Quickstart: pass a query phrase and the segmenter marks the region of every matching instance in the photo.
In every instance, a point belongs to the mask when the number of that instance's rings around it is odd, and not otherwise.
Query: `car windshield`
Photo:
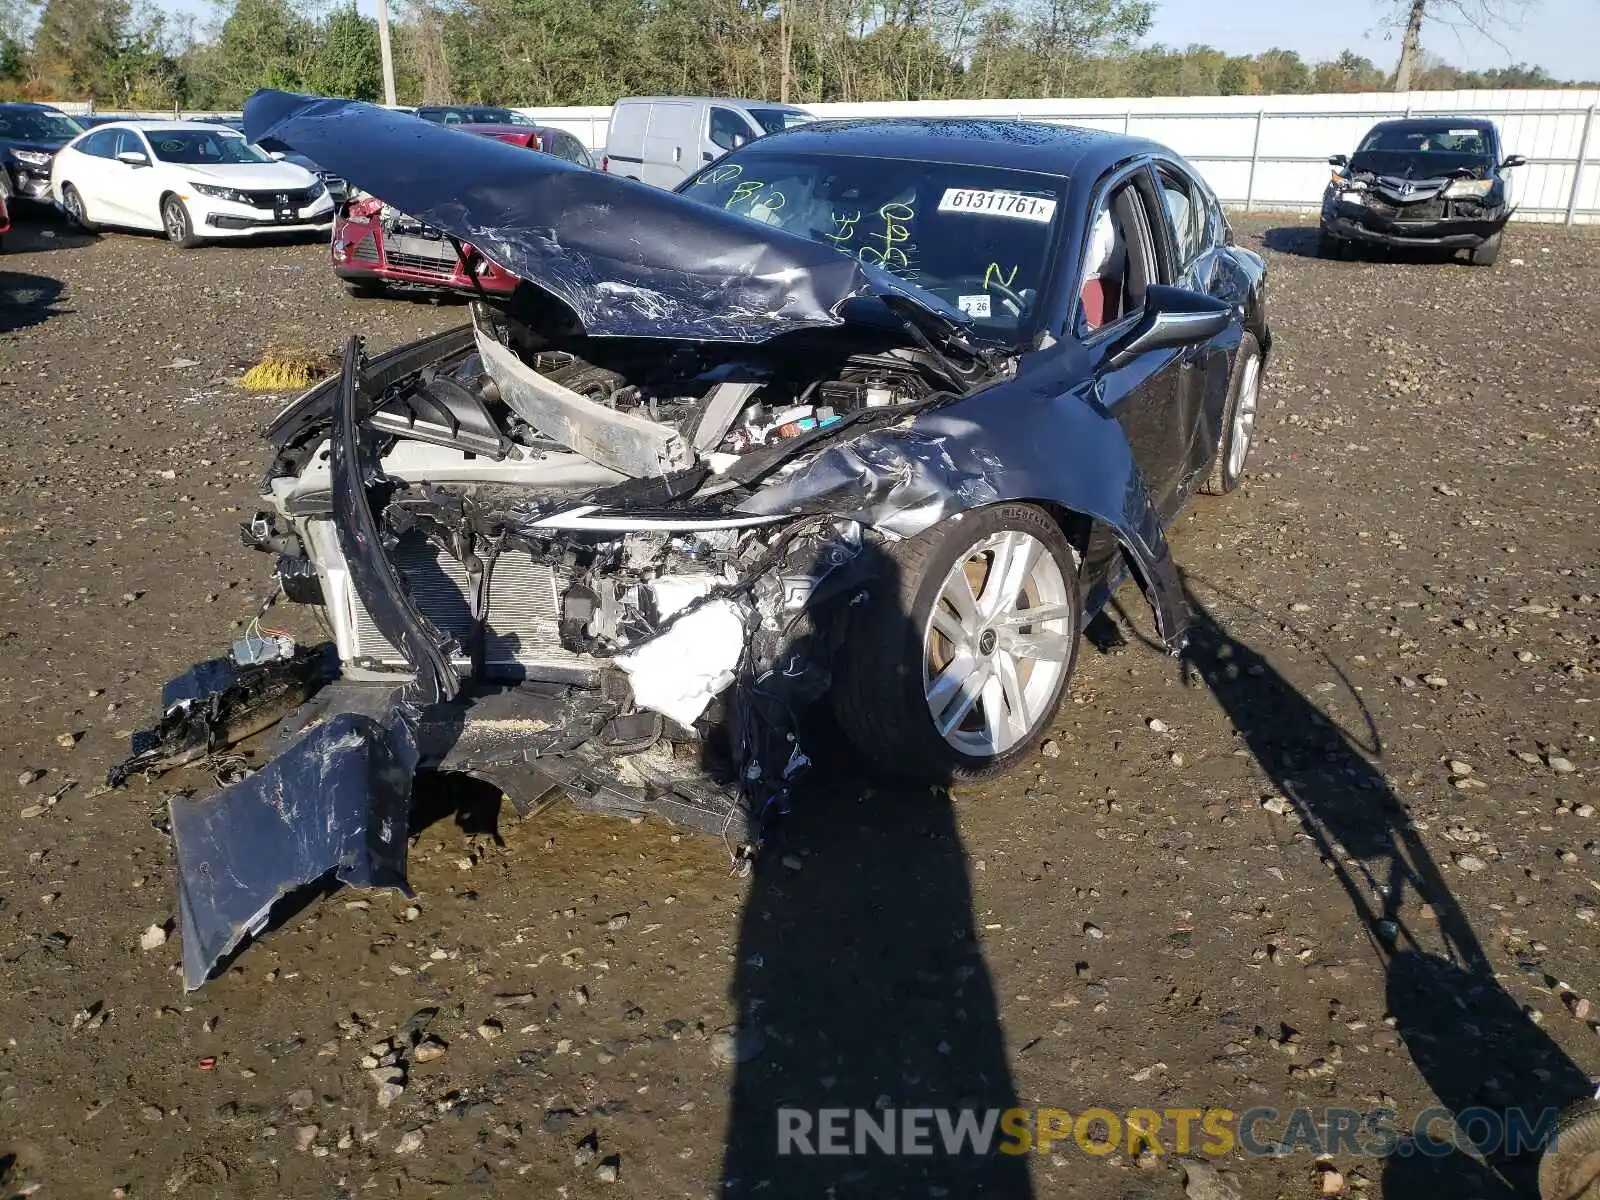
[[[488,107],[453,107],[444,109],[417,110],[419,116],[434,123],[451,124],[495,124],[525,126],[532,126],[536,123],[529,118],[508,108]]]
[[[29,109],[0,109],[0,137],[21,141],[37,141],[41,142],[64,141],[76,136],[84,130],[77,122],[64,114],[45,110]]]
[[[1489,152],[1486,132],[1482,128],[1463,126],[1452,127],[1447,122],[1434,126],[1379,126],[1370,131],[1359,147],[1358,153],[1383,152],[1462,155],[1488,158]]]
[[[1064,181],[1020,172],[958,165],[864,158],[759,154],[740,161],[737,155],[705,169],[678,189],[689,197],[824,244],[913,283],[971,316],[976,331],[1007,341],[1025,337],[1037,318],[1038,298],[1045,285]]]
[[[798,110],[778,108],[752,108],[747,110],[748,114],[768,134],[781,132],[786,129],[815,120],[811,115]]]
[[[272,161],[265,153],[247,143],[243,137],[218,130],[157,130],[146,132],[157,159],[170,163],[194,165],[248,164],[267,163]]]

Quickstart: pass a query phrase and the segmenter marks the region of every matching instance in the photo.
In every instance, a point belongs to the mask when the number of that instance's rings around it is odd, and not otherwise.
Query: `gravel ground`
[[[929,1158],[778,1159],[773,1108],[979,1106],[1395,1109],[1402,1128],[1431,1106],[1544,1106],[1568,1097],[1600,1061],[1587,995],[1600,992],[1600,794],[1600,476],[1600,238],[1517,226],[1498,267],[1316,260],[1311,227],[1258,216],[1239,235],[1270,258],[1274,353],[1258,450],[1239,493],[1197,503],[1172,534],[1200,617],[1190,669],[1153,650],[1141,598],[1124,590],[1125,617],[1087,653],[1052,738],[1030,770],[950,797],[876,790],[840,770],[822,772],[765,866],[741,881],[715,842],[555,810],[525,822],[450,817],[453,795],[434,796],[410,858],[416,899],[342,891],[310,903],[189,998],[176,968],[175,905],[167,840],[151,819],[180,777],[106,794],[96,787],[171,675],[224,647],[263,595],[266,561],[237,542],[263,458],[255,433],[284,400],[241,393],[226,382],[276,339],[335,348],[349,330],[379,349],[462,320],[460,306],[346,299],[314,244],[177,252],[158,240],[22,227],[0,264],[0,701],[8,718],[0,769],[0,1108],[0,1195],[64,1196],[853,1196],[1292,1197],[1528,1195],[1527,1163],[1337,1153],[1321,1168],[1305,1148],[1276,1159],[1230,1153],[1184,1177],[1168,1125],[1161,1153],[1088,1155],[1072,1142],[977,1169]],[[398,1071],[370,1070],[390,1038],[403,1052]]]

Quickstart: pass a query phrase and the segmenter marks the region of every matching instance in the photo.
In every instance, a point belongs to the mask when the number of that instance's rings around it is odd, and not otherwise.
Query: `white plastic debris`
[[[686,728],[699,718],[711,700],[731,684],[745,643],[745,625],[739,609],[730,599],[715,599],[680,618],[666,632],[614,661],[628,674],[637,705],[665,715]]]

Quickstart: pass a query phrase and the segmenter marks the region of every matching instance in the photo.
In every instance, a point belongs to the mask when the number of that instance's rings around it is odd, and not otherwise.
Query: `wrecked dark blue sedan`
[[[290,145],[521,281],[511,295],[480,295],[467,326],[370,359],[352,338],[339,376],[301,396],[267,430],[274,454],[246,540],[273,555],[283,598],[322,607],[333,644],[311,650],[260,632],[170,687],[163,715],[114,778],[199,760],[286,715],[257,770],[214,796],[172,800],[188,986],[266,921],[276,898],[322,876],[403,888],[411,778],[419,770],[458,772],[494,783],[524,812],[557,795],[596,813],[659,816],[751,854],[808,763],[809,714],[831,705],[834,726],[881,769],[936,784],[1006,772],[1037,748],[1068,688],[1084,623],[1129,575],[1144,589],[1167,647],[1182,646],[1188,614],[1163,530],[1195,492],[1233,490],[1252,446],[1269,335],[1263,260],[1235,244],[1217,201],[1186,162],[1154,142],[1009,120],[813,123],[748,144],[669,193],[365,104],[264,92],[245,107],[246,133]]]

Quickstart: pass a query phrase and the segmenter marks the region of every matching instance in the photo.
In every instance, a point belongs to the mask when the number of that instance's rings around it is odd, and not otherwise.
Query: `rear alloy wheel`
[[[1496,232],[1469,253],[1470,262],[1477,266],[1492,266],[1497,260],[1500,249],[1502,236],[1500,232]]]
[[[1000,774],[1034,751],[1055,717],[1075,665],[1081,619],[1077,556],[1051,514],[1029,504],[1004,504],[961,515],[888,549],[894,573],[855,610],[832,702],[841,726],[863,755],[896,774],[939,784]]]
[[[1253,333],[1246,332],[1237,351],[1222,419],[1222,429],[1211,473],[1202,486],[1202,492],[1213,495],[1227,494],[1238,486],[1254,437],[1259,410],[1259,393],[1263,363],[1259,343]]]
[[[191,249],[201,245],[201,240],[194,232],[191,218],[186,206],[180,198],[174,195],[168,195],[163,201],[161,210],[163,227],[169,241],[181,249]]]
[[[84,232],[93,233],[97,231],[97,226],[88,219],[84,202],[79,192],[71,183],[62,186],[62,206],[69,218]]]
[[[1559,1114],[1552,1138],[1544,1150],[1539,1164],[1538,1183],[1540,1200],[1600,1200],[1600,1100],[1589,1098],[1571,1105]]]

